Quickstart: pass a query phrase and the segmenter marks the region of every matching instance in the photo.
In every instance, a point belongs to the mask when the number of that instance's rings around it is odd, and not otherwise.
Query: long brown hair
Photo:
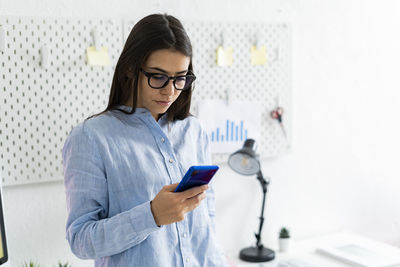
[[[180,52],[186,56],[190,57],[189,72],[193,73],[192,58],[192,48],[190,40],[183,26],[179,20],[171,15],[163,14],[153,14],[143,18],[135,24],[128,37],[122,52],[116,65],[110,92],[108,105],[104,111],[89,118],[99,115],[111,110],[117,109],[127,114],[133,114],[136,109],[138,90],[138,86],[140,69],[146,61],[152,52],[162,49],[173,49]],[[167,112],[167,117],[168,121],[182,120],[190,115],[190,108],[193,85],[189,89],[183,90],[177,99],[169,108]],[[128,102],[130,95],[133,105],[131,111],[126,111],[118,108],[117,105],[123,105]]]

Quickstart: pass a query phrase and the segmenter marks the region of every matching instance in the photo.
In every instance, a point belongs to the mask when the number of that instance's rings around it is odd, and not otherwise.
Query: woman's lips
[[[169,106],[170,105],[172,101],[155,101],[156,103],[162,106]]]

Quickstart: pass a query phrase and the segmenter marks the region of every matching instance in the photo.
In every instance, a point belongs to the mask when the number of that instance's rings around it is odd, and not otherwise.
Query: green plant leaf
[[[40,267],[40,265],[32,261],[28,261],[30,262],[26,262],[21,266],[24,267]]]
[[[70,266],[68,262],[64,263],[64,264],[59,261],[58,263],[58,267],[70,267]]]
[[[289,230],[285,227],[282,227],[279,234],[279,238],[290,238],[290,234]]]

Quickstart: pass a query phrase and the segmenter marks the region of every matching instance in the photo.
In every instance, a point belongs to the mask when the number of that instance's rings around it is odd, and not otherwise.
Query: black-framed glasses
[[[192,74],[183,75],[175,76],[169,76],[165,74],[159,73],[151,73],[144,71],[141,67],[140,71],[148,78],[148,84],[151,88],[156,89],[160,89],[166,87],[170,80],[174,81],[173,82],[174,88],[178,90],[186,90],[190,88],[191,88],[192,83],[196,80],[196,76]]]

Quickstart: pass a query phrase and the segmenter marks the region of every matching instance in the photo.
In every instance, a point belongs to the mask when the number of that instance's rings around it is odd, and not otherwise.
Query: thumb
[[[175,190],[178,185],[178,183],[173,184],[167,185],[163,187],[163,191],[172,192]]]

